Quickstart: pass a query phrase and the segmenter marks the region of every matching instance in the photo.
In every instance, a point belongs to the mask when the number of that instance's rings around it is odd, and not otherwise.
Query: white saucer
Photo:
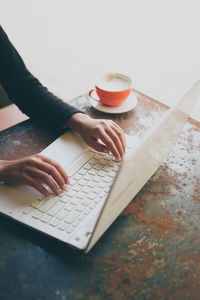
[[[116,107],[112,107],[99,103],[91,98],[92,97],[88,96],[89,100],[90,103],[92,107],[99,111],[106,113],[113,114],[119,114],[127,112],[133,109],[134,109],[137,104],[137,98],[134,92],[132,91],[128,97],[122,105]],[[98,97],[94,91],[94,97]]]

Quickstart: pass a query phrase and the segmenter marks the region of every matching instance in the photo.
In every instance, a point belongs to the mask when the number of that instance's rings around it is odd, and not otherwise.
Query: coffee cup
[[[95,85],[95,89],[91,89],[89,93],[89,96],[94,100],[105,105],[113,107],[118,106],[120,106],[127,98],[130,95],[132,88],[131,89],[132,83],[131,79],[127,76],[122,74],[116,73],[108,73],[101,76]],[[100,99],[96,99],[93,95],[94,91],[96,93],[99,98]]]

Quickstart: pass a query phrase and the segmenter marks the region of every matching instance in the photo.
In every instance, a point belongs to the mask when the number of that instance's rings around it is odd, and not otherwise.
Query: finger
[[[89,141],[88,145],[97,151],[107,153],[111,152],[110,151],[105,145],[98,143],[98,140],[93,140]]]
[[[64,169],[55,161],[52,159],[44,156],[40,154],[39,155],[39,156],[42,160],[43,161],[48,163],[54,166],[63,178],[66,184],[69,184],[69,181],[68,176]]]
[[[102,141],[108,148],[112,153],[116,159],[116,160],[120,160],[121,158],[120,154],[115,144],[108,134],[103,130],[104,131],[100,131],[100,135],[99,137]]]
[[[45,172],[41,170],[36,168],[37,167],[32,167],[31,169],[27,170],[29,176],[38,182],[46,184],[53,192],[55,194],[59,194],[60,192],[60,190],[58,186],[51,176],[50,176]]]
[[[111,125],[114,131],[116,132],[120,139],[123,149],[124,153],[125,153],[126,149],[126,138],[124,133],[122,129],[114,122],[112,122],[112,125]]]
[[[48,174],[52,176],[52,177],[59,186],[60,188],[65,190],[66,189],[65,186],[65,181],[64,179],[54,166],[43,161],[43,162],[38,164],[38,168],[43,171],[44,171]]]
[[[116,132],[111,128],[110,128],[106,130],[106,132],[110,137],[114,143],[120,155],[120,158],[122,158],[124,154],[124,152],[122,144],[120,139]]]
[[[25,182],[24,183],[30,186],[31,186],[41,193],[45,196],[49,196],[50,195],[46,188],[39,182],[28,175],[27,174],[23,177],[25,178]]]

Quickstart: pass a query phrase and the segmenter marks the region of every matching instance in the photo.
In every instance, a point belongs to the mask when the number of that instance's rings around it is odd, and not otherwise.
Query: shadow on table
[[[115,235],[119,233],[120,229],[123,228],[123,223],[126,219],[123,217],[118,218],[115,222],[97,243],[91,251],[87,255],[82,251],[72,248],[60,241],[50,237],[42,233],[38,232],[19,223],[9,219],[7,216],[1,215],[0,218],[0,243],[6,244],[13,245],[16,249],[23,246],[34,252],[34,248],[39,247],[42,249],[46,259],[53,257],[60,259],[64,261],[69,265],[73,265],[79,261],[91,259],[93,257],[99,257],[100,255],[104,255],[111,246],[111,242]]]

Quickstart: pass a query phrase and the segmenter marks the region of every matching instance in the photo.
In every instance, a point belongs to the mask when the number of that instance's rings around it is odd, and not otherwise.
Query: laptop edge
[[[159,167],[173,148],[177,141],[199,97],[200,93],[200,81],[198,81],[188,93],[184,96],[171,108],[167,112],[156,126],[150,130],[145,138],[133,149],[128,153],[122,161],[120,168],[107,198],[96,223],[95,227],[85,251],[87,253],[94,245],[106,230],[134,197]]]

